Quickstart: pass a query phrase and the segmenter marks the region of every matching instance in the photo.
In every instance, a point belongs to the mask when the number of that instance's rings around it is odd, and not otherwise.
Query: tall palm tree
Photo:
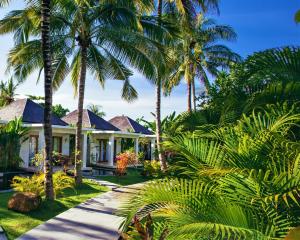
[[[231,27],[224,25],[218,25],[211,19],[205,19],[199,14],[197,22],[189,33],[182,32],[182,40],[177,43],[173,53],[178,58],[178,63],[174,68],[167,83],[167,88],[171,88],[179,84],[182,79],[184,78],[187,84],[188,112],[191,112],[192,106],[192,94],[193,96],[193,104],[195,107],[195,78],[197,77],[205,86],[208,92],[210,88],[210,83],[207,74],[208,72],[214,76],[218,74],[220,68],[224,69],[229,68],[230,64],[241,61],[239,55],[233,52],[226,46],[218,43],[218,41],[231,41],[236,39],[236,34]]]
[[[187,30],[194,20],[197,7],[198,8],[202,9],[203,12],[205,12],[209,9],[216,9],[218,12],[218,0],[202,0],[198,1],[188,0],[189,1],[183,0],[176,1],[166,0],[165,2],[162,0],[158,0],[157,5],[157,15],[160,22],[164,16],[163,6],[167,7],[167,11],[175,9],[175,8],[180,15],[176,15],[178,16],[181,22],[186,22],[186,27],[183,31]],[[156,119],[156,134],[157,148],[159,155],[159,160],[161,164],[161,170],[166,172],[167,168],[166,160],[162,151],[162,143],[161,120],[161,91],[163,83],[162,83],[165,73],[158,68],[158,77],[156,81],[156,111],[155,115]],[[172,10],[171,12],[168,13],[173,14]],[[169,14],[166,12],[165,16]]]
[[[12,79],[14,78],[10,78],[7,82],[1,81],[0,84],[0,107],[6,106],[14,101],[16,96],[17,96],[16,91],[17,87],[19,86],[19,82],[15,83],[16,82]]]
[[[35,16],[39,19],[40,25],[36,30],[40,32],[42,40],[41,43],[42,58],[44,69],[44,87],[45,97],[44,120],[44,126],[45,148],[45,159],[44,163],[45,179],[45,194],[47,199],[52,200],[54,199],[53,183],[52,176],[52,131],[51,118],[52,96],[52,76],[51,67],[52,63],[51,58],[50,28],[51,2],[51,0],[41,0],[41,6],[39,14]],[[22,30],[26,29],[22,29],[19,34],[26,38],[20,39],[18,40],[23,40],[28,38],[28,32]],[[1,7],[10,3],[10,0],[1,0],[0,5]],[[33,5],[36,3],[28,0],[27,5]],[[29,24],[32,25],[32,22]]]
[[[81,162],[80,157],[81,147],[82,115],[86,75],[87,71],[91,72],[103,87],[106,79],[117,79],[123,81],[122,97],[129,102],[137,98],[137,93],[130,83],[129,78],[132,74],[131,70],[125,65],[130,65],[136,68],[150,79],[155,79],[156,71],[153,63],[154,59],[163,61],[162,53],[163,49],[158,40],[168,35],[168,27],[163,28],[159,27],[155,18],[138,16],[132,5],[128,5],[131,1],[123,1],[125,5],[108,3],[97,3],[93,1],[75,2],[71,0],[65,1],[57,0],[52,15],[52,23],[53,68],[53,85],[57,89],[70,71],[71,78],[75,91],[78,96],[78,118],[76,132],[76,149],[75,174],[77,183],[81,183]],[[41,68],[40,39],[35,39],[17,44],[10,52],[9,63],[17,75],[26,78],[33,70]],[[31,26],[35,19],[36,9],[26,9],[23,11],[13,12],[0,22],[0,32],[8,32],[13,31],[18,34],[19,23],[25,18],[29,19],[27,29],[35,29]]]

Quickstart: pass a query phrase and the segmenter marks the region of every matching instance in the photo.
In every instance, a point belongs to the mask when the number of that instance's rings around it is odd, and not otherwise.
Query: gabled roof
[[[38,124],[43,124],[44,120],[44,108],[40,105],[36,103],[29,99],[18,99],[20,100],[16,100],[10,104],[1,109],[0,110],[0,119],[6,121],[10,121],[15,119],[16,118],[22,118],[23,123]],[[68,124],[55,115],[53,113],[52,116],[52,125],[54,125],[67,126]]]
[[[99,130],[116,131],[120,131],[120,129],[119,129],[108,122],[102,118],[98,116],[89,110],[85,109],[83,111],[83,127],[88,128],[93,128]],[[71,125],[76,125],[78,116],[77,111],[78,110],[76,110],[63,117],[62,119],[66,122]]]
[[[122,131],[129,132],[139,133],[147,135],[151,135],[154,133],[145,127],[140,124],[127,116],[117,116],[113,118],[108,121],[116,127],[122,130]]]

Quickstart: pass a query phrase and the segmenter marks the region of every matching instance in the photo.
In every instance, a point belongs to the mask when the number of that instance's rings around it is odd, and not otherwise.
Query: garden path
[[[119,233],[118,229],[121,222],[122,218],[115,215],[115,212],[125,199],[134,194],[136,190],[140,188],[143,184],[138,184],[120,187],[118,185],[104,181],[96,180],[100,184],[109,187],[111,191],[100,195],[62,213],[42,224],[24,234],[17,239],[20,240],[67,240],[114,240],[119,238]]]

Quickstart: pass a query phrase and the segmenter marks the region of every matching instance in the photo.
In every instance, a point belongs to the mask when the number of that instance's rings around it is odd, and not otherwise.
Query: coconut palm
[[[300,174],[299,163],[300,159],[299,144],[294,137],[295,127],[300,121],[299,110],[296,105],[291,108],[282,105],[268,107],[264,112],[255,111],[249,116],[245,116],[234,125],[212,131],[210,136],[196,136],[184,134],[170,139],[165,144],[166,149],[176,153],[174,166],[181,178],[160,180],[147,184],[143,190],[124,206],[122,215],[126,217],[124,228],[128,225],[135,215],[141,222],[151,213],[158,235],[164,230],[168,231],[167,239],[276,239],[283,238],[292,227],[299,226],[299,196]]]
[[[195,108],[195,83],[197,77],[202,83],[203,82],[208,92],[211,86],[207,74],[208,72],[215,77],[218,73],[220,68],[225,69],[229,67],[231,63],[240,61],[240,57],[223,44],[219,44],[220,41],[232,41],[236,39],[236,34],[232,28],[226,25],[217,25],[215,21],[211,19],[205,19],[199,14],[197,23],[195,25],[193,30],[187,33],[183,32],[182,40],[177,43],[174,50],[174,55],[178,58],[178,63],[173,70],[166,85],[167,89],[169,89],[179,84],[183,78],[185,79],[187,86],[188,112],[191,112],[192,108],[192,94],[193,96],[193,104]]]
[[[115,79],[123,81],[122,97],[128,101],[134,100],[137,96],[135,89],[130,85],[129,78],[132,74],[127,65],[135,67],[149,79],[154,79],[156,75],[154,64],[154,59],[164,61],[162,56],[163,48],[157,41],[170,36],[168,26],[162,28],[157,25],[157,21],[153,18],[147,17],[138,17],[134,8],[128,8],[129,1],[124,1],[125,5],[102,2],[98,3],[91,1],[77,2],[56,0],[52,15],[52,23],[53,71],[53,87],[57,89],[70,71],[71,73],[71,80],[78,98],[78,118],[76,134],[76,149],[75,174],[77,183],[81,183],[81,162],[80,158],[82,122],[82,114],[86,76],[87,71],[91,72],[103,87],[106,79]],[[41,42],[38,38],[17,44],[10,52],[9,61],[10,66],[18,76],[25,78],[33,71],[43,67],[39,50]],[[0,22],[0,32],[4,33],[13,31],[18,35],[19,23],[25,18],[29,19],[27,27],[32,34],[36,34],[34,28],[40,23],[36,22],[39,8],[33,8],[11,13]],[[24,36],[18,36],[18,39],[24,39]]]
[[[194,20],[196,15],[197,9],[201,9],[204,13],[205,12],[210,9],[214,9],[218,11],[218,0],[214,0],[188,1],[181,0],[177,1],[163,0],[157,0],[157,13],[159,21],[162,21],[163,18],[168,18],[173,15],[174,8],[178,12],[177,19],[181,19],[175,23],[178,25],[178,22],[184,22],[187,30]],[[156,110],[155,114],[156,120],[156,136],[157,148],[162,171],[166,171],[167,167],[166,161],[164,155],[162,151],[162,141],[161,118],[161,90],[167,73],[166,69],[168,66],[163,67],[159,66],[157,72],[158,70],[158,77],[156,80]],[[173,20],[175,18],[171,17]]]
[[[52,79],[51,64],[52,66],[51,55],[50,30],[51,0],[42,0],[40,4],[40,14],[35,15],[36,19],[35,23],[40,21],[40,25],[37,25],[30,22],[29,25],[36,25],[35,32],[39,32],[41,36],[41,40],[42,60],[44,68],[44,87],[45,97],[44,120],[44,126],[45,148],[45,164],[44,168],[45,174],[45,194],[47,199],[53,200],[54,196],[52,174],[52,135],[51,118],[52,96]],[[16,41],[22,42],[26,39],[28,39],[29,34],[25,28],[21,28],[28,24],[23,21],[19,26],[19,32],[14,36]],[[9,0],[0,0],[0,7],[7,5],[12,1]],[[33,1],[26,1],[27,6],[32,6],[37,3]],[[17,38],[21,36],[23,38]]]
[[[105,117],[106,113],[102,110],[103,108],[102,106],[94,104],[89,104],[87,108],[92,112],[98,116],[101,117]]]
[[[17,96],[16,91],[16,90],[19,85],[19,83],[14,81],[13,78],[10,78],[7,82],[1,81],[0,84],[0,107],[6,106],[14,101],[16,96]]]

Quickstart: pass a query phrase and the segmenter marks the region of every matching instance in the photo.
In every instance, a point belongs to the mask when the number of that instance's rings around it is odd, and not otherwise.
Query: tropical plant
[[[168,26],[164,28],[158,27],[156,18],[142,17],[138,16],[135,6],[132,1],[113,1],[105,2],[85,1],[77,2],[56,0],[51,19],[53,56],[53,87],[58,88],[65,77],[71,70],[71,78],[75,91],[78,96],[78,121],[76,129],[76,145],[75,178],[77,183],[81,183],[81,162],[80,158],[81,146],[82,114],[86,74],[88,69],[94,75],[102,86],[107,78],[123,80],[122,97],[130,102],[138,96],[136,90],[130,85],[129,77],[132,73],[126,65],[135,67],[150,79],[155,77],[155,70],[153,66],[153,59],[161,59],[161,48],[157,40],[169,37]],[[9,62],[15,73],[23,78],[36,69],[42,69],[40,49],[41,40],[37,39],[30,40],[21,34],[27,41],[16,45],[10,53]],[[32,35],[36,35],[35,29],[38,25],[39,6],[21,11],[14,11],[0,22],[0,33],[14,32],[18,35],[19,24],[14,23],[29,18],[27,27]],[[142,1],[138,4],[141,11],[150,7]]]
[[[235,124],[212,130],[210,134],[183,134],[168,140],[165,144],[165,148],[175,152],[175,166],[181,178],[159,180],[147,184],[135,197],[134,201],[130,201],[123,207],[123,214],[126,218],[123,226],[126,228],[134,217],[143,222],[150,213],[153,220],[160,227],[156,229],[158,235],[165,230],[169,231],[166,239],[280,239],[287,235],[290,229],[299,225],[299,200],[298,193],[300,185],[300,172],[299,165],[300,155],[299,140],[295,134],[299,130],[300,116],[299,108],[295,105],[291,108],[281,104],[267,106],[265,110],[257,109],[250,116],[245,115]]]
[[[126,174],[127,169],[128,165],[136,165],[138,162],[138,157],[134,152],[130,151],[126,151],[126,152],[121,153],[116,156],[116,173],[118,176],[122,176]]]
[[[101,117],[105,117],[106,113],[102,110],[104,108],[100,105],[92,104],[89,104],[87,108],[92,112],[98,116]]]
[[[67,113],[71,111],[67,108],[65,108],[60,104],[55,104],[57,105],[53,105],[52,108],[52,113],[56,115],[57,117],[61,118],[65,116],[66,116]]]
[[[45,165],[45,183],[46,197],[53,200],[54,196],[52,178],[52,135],[51,118],[52,96],[52,69],[50,30],[51,0],[43,0],[39,2],[40,6],[39,11],[32,12],[32,7],[38,3],[35,1],[26,1],[27,7],[25,11],[25,15],[13,24],[6,25],[6,29],[0,31],[2,33],[16,30],[14,36],[16,44],[22,43],[28,40],[29,36],[32,34],[36,36],[38,32],[41,36],[40,50],[42,51],[41,58],[39,59],[44,68],[44,95],[45,99],[44,118],[45,154],[46,158]],[[8,0],[0,0],[0,8],[7,5],[12,1]],[[21,11],[13,11],[13,15]],[[31,15],[33,19],[27,19]],[[35,29],[31,30],[34,25]],[[15,28],[18,24],[17,30]]]
[[[4,171],[11,169],[15,169],[19,167],[22,160],[19,155],[20,150],[22,141],[26,140],[26,135],[28,131],[28,129],[22,126],[22,120],[20,119],[16,119],[2,126],[0,126],[0,168],[3,172]]]
[[[178,12],[177,19],[181,19],[179,21],[185,22],[186,26],[190,26],[195,19],[195,14],[199,8],[204,12],[210,9],[214,9],[218,10],[218,0],[196,1],[182,1],[184,0],[175,1],[165,0],[167,1],[159,0],[157,2],[157,17],[160,22],[165,18],[170,18],[172,15],[171,19],[174,20],[174,8]],[[157,68],[158,76],[155,81],[156,89],[156,109],[155,113],[156,129],[156,140],[158,155],[161,165],[162,171],[166,171],[167,167],[166,160],[162,148],[162,141],[161,118],[161,90],[166,78],[170,64],[163,64],[159,61],[155,61],[157,62]],[[174,22],[178,25],[178,21]]]
[[[298,10],[295,15],[295,19],[296,23],[299,23],[300,21],[300,10]]]
[[[17,96],[16,91],[16,90],[19,85],[19,83],[14,81],[13,78],[10,78],[7,82],[1,81],[0,84],[0,107],[4,107],[4,106],[8,105],[14,101],[16,96]]]
[[[35,194],[38,196],[45,196],[45,190],[44,186],[45,178],[45,174],[43,173],[38,173],[40,174],[35,174],[30,177],[18,176],[16,176],[13,178],[11,186],[13,187],[15,191],[20,192],[30,192]],[[74,189],[74,182],[72,178],[68,176],[63,172],[58,171],[60,172],[55,172],[53,175],[53,183],[54,195],[55,199],[59,194],[63,193],[64,190],[70,188]]]
[[[195,82],[196,78],[203,82],[208,92],[210,89],[210,84],[207,72],[214,76],[218,74],[220,68],[224,69],[228,68],[232,63],[241,61],[240,56],[219,42],[232,41],[236,39],[236,34],[230,26],[224,25],[217,25],[214,20],[205,18],[201,15],[199,15],[197,20],[193,27],[193,29],[188,32],[183,31],[181,40],[177,42],[173,50],[173,54],[176,56],[177,62],[171,72],[169,79],[166,83],[166,91],[168,92],[173,87],[178,85],[184,77],[188,87],[188,112],[191,112],[192,108],[192,101],[195,109],[196,105]],[[185,29],[183,25],[181,29]],[[193,96],[193,102],[192,99],[192,94]]]

